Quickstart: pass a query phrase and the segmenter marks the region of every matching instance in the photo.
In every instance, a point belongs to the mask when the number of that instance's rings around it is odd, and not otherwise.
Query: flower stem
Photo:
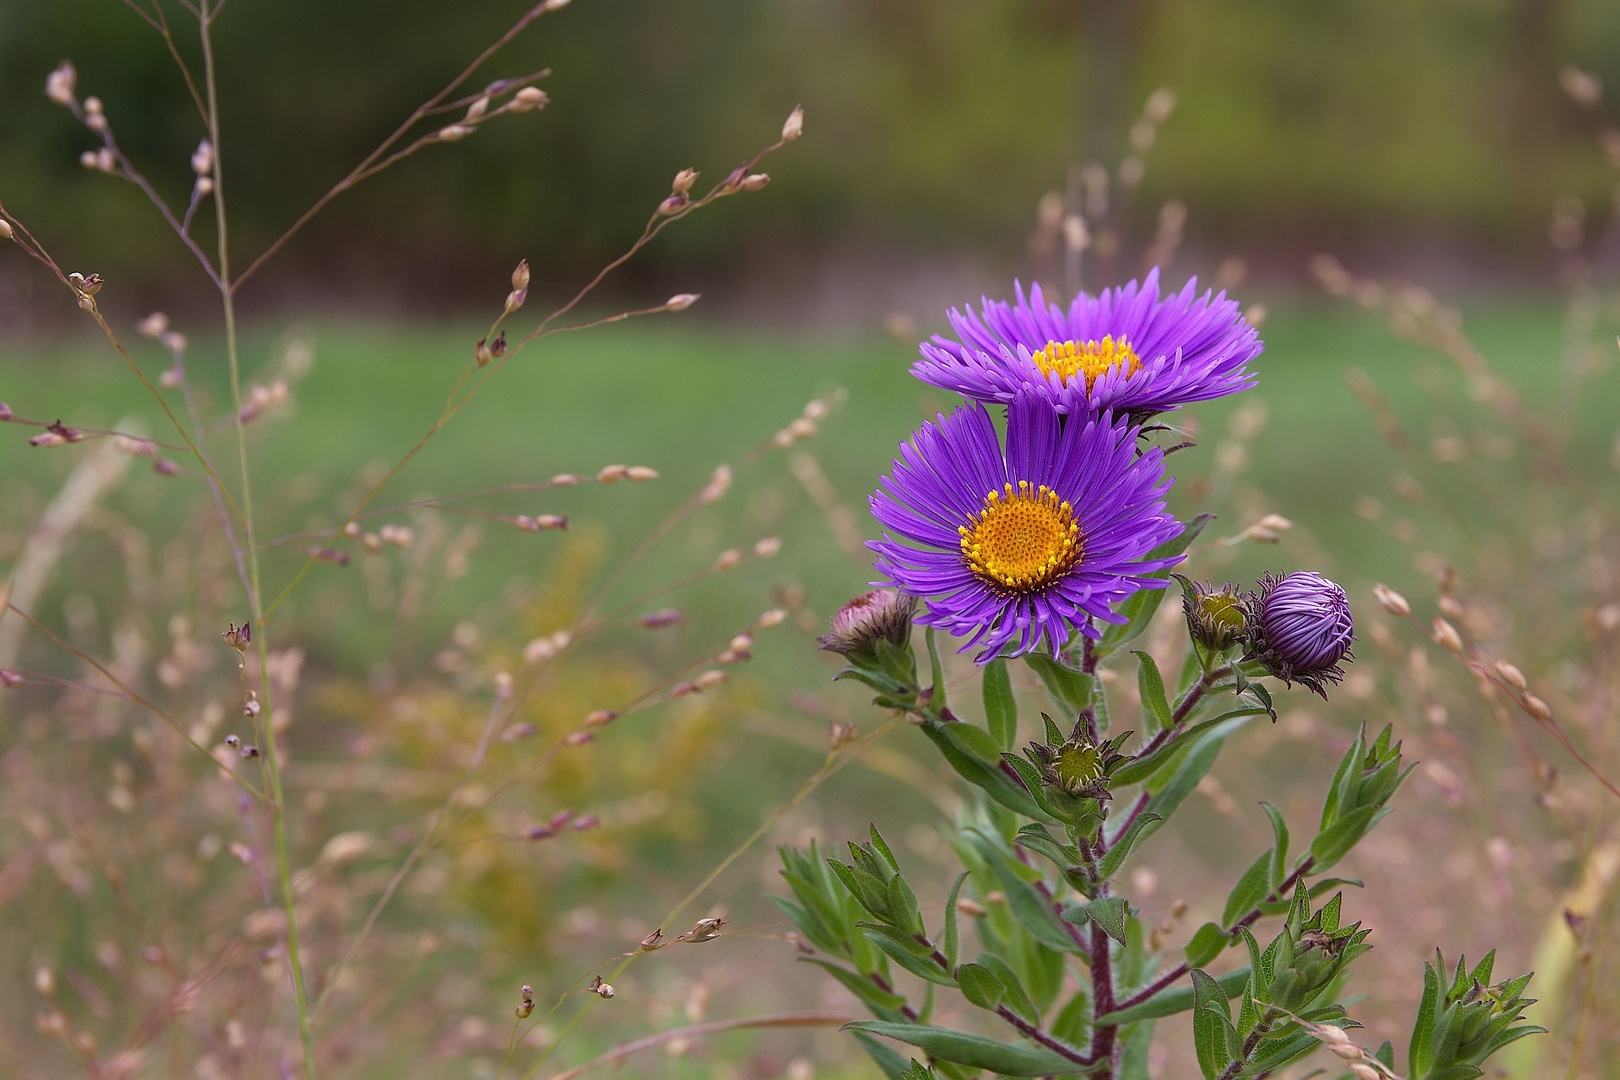
[[[298,929],[285,823],[285,804],[274,725],[267,642],[264,634],[260,561],[255,537],[251,484],[242,407],[238,337],[228,255],[228,235],[215,60],[212,44],[209,0],[201,0],[198,16],[203,54],[209,136],[214,149],[214,198],[218,239],[217,271],[223,310],[240,483],[240,505],[250,587],[248,597],[257,634],[264,749],[263,757],[282,899],[287,918],[287,958],[294,990],[306,1080],[315,1080],[313,1042],[306,989],[300,960]]]

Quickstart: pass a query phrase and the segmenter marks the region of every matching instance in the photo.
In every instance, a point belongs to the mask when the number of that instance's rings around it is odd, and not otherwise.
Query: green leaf
[[[886,1044],[869,1035],[859,1031],[850,1032],[884,1074],[885,1080],[907,1080],[906,1074],[909,1069],[908,1061]]]
[[[1009,909],[1016,920],[1040,941],[1049,947],[1066,953],[1079,953],[1079,948],[1059,918],[1051,903],[1007,864],[1007,856],[977,830],[969,830],[970,839],[991,870],[1007,899]]]
[[[1024,656],[1025,663],[1037,673],[1051,698],[1072,721],[1092,703],[1094,677],[1069,667],[1051,656],[1038,653],[1029,653]]]
[[[929,982],[955,987],[955,983],[930,956],[920,956],[914,950],[918,944],[907,935],[890,927],[867,923],[860,923],[866,937],[892,960],[906,970]]]
[[[1338,817],[1334,823],[1314,839],[1309,850],[1313,861],[1312,871],[1328,869],[1349,853],[1381,817],[1389,811],[1375,804],[1356,808]]]
[[[890,867],[896,874],[900,874],[900,867],[891,850],[881,836],[875,824],[870,824],[870,834],[872,845],[883,857]]]
[[[1140,1004],[1117,1010],[1097,1018],[1095,1022],[1101,1024],[1124,1024],[1172,1015],[1194,1007],[1196,994],[1194,986],[1184,986],[1171,989],[1167,988]],[[1223,975],[1214,981],[1228,998],[1239,995],[1248,981],[1251,970],[1246,966]]]
[[[1081,986],[1060,1011],[1050,1026],[1051,1033],[1058,1038],[1072,1045],[1083,1045],[1090,1039],[1090,1016],[1089,999],[1086,988]]]
[[[963,996],[972,1004],[979,1008],[994,1012],[1001,1003],[1005,995],[1004,984],[988,969],[975,963],[963,963],[956,968],[957,984]]]
[[[887,897],[892,920],[897,925],[908,930],[919,931],[923,929],[918,903],[914,893],[902,875],[897,873],[888,882]]]
[[[1223,927],[1230,929],[1241,919],[1256,908],[1272,891],[1268,878],[1269,867],[1273,861],[1273,852],[1269,851],[1260,856],[1243,874],[1229,895],[1221,920]]]
[[[870,979],[836,964],[816,958],[800,957],[800,962],[813,964],[825,970],[865,1003],[875,1010],[885,1010],[895,1014],[894,1019],[900,1019],[899,1010],[908,1003],[904,996],[882,990]]]
[[[1112,624],[1106,627],[1095,649],[1098,654],[1105,656],[1142,633],[1151,621],[1161,603],[1167,590],[1163,587],[1139,590],[1117,606],[1116,611],[1128,620],[1123,624]],[[1154,548],[1145,558],[1155,559],[1181,555],[1215,515],[1201,514],[1187,524],[1178,536]],[[1150,576],[1168,579],[1170,568],[1155,572]]]
[[[1076,1063],[1044,1048],[1005,1044],[986,1037],[934,1026],[901,1024],[877,1021],[858,1021],[845,1026],[845,1030],[883,1035],[918,1047],[934,1057],[1011,1077],[1041,1077],[1076,1072]]]
[[[1215,724],[1194,740],[1190,740],[1170,775],[1162,780],[1157,776],[1147,785],[1154,793],[1146,809],[1167,818],[1192,791],[1213,766],[1227,737],[1250,721],[1251,716],[1239,716]]]
[[[931,692],[928,707],[931,712],[937,715],[947,707],[947,694],[942,663],[936,640],[935,629],[931,626],[926,629],[925,639],[930,659],[932,681]]]
[[[983,790],[998,803],[1027,817],[1043,821],[1053,821],[1050,815],[1043,811],[1021,784],[991,761],[999,762],[999,750],[985,732],[973,725],[960,722],[929,722],[921,725],[923,732],[936,746],[946,760],[959,775]],[[978,750],[988,748],[993,756],[989,759],[980,756]],[[975,733],[984,742],[973,742],[975,736],[967,732]]]
[[[1337,817],[1341,806],[1353,807],[1359,786],[1365,752],[1365,727],[1363,726],[1354,742],[1342,757],[1330,784],[1319,829],[1323,831],[1327,830]]]
[[[1126,933],[1127,921],[1131,913],[1129,903],[1122,897],[1107,897],[1094,900],[1085,906],[1087,914],[1107,935],[1123,946],[1126,944]]]
[[[1194,934],[1185,949],[1188,966],[1200,968],[1215,959],[1229,944],[1229,937],[1219,924],[1212,922],[1205,922]]]
[[[1200,1068],[1207,1080],[1219,1080],[1234,1057],[1231,1047],[1238,1039],[1230,1020],[1219,1012],[1209,1008],[1195,1009],[1193,1020],[1194,1046]]]
[[[1150,654],[1141,650],[1132,650],[1138,659],[1139,666],[1138,677],[1139,691],[1144,714],[1150,720],[1145,734],[1151,735],[1158,730],[1170,727],[1172,715],[1161,674],[1156,662]]]
[[[1016,704],[1006,661],[998,657],[985,665],[982,679],[984,706],[989,733],[1002,750],[1011,750],[1015,744],[1017,732]]]
[[[954,968],[957,963],[959,948],[959,937],[957,904],[961,887],[971,871],[964,870],[956,879],[949,893],[946,904],[944,925],[942,935],[942,951],[946,957],[948,966]]]
[[[1031,1024],[1039,1024],[1040,1013],[1031,1000],[1016,972],[1000,957],[990,953],[981,953],[976,959],[976,964],[993,974],[1003,986],[1005,1003],[1013,1012]]]
[[[1268,876],[1269,892],[1277,891],[1285,877],[1289,843],[1289,834],[1286,822],[1280,810],[1270,803],[1262,801],[1261,805],[1270,820],[1274,834],[1274,842]]]
[[[1116,838],[1103,857],[1096,863],[1096,873],[1100,881],[1107,881],[1116,874],[1137,844],[1154,830],[1161,819],[1158,813],[1144,811],[1135,818],[1122,836]]]

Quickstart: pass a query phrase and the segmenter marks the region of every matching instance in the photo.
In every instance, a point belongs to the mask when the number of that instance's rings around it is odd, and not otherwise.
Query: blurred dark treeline
[[[774,135],[794,103],[805,105],[808,137],[772,162],[773,188],[685,224],[638,272],[679,265],[718,274],[822,265],[845,254],[980,252],[992,259],[1016,259],[1033,223],[1037,199],[1085,160],[1118,161],[1132,120],[1154,87],[1173,86],[1180,102],[1152,152],[1136,211],[1148,226],[1163,199],[1187,201],[1193,245],[1293,268],[1310,249],[1462,253],[1460,264],[1523,268],[1542,256],[1549,203],[1562,191],[1602,201],[1612,180],[1593,136],[1598,126],[1558,89],[1557,71],[1572,62],[1620,87],[1620,5],[1608,0],[1004,0],[578,0],[541,20],[478,75],[471,86],[549,66],[547,111],[502,119],[455,147],[434,147],[338,201],[258,283],[260,297],[316,294],[343,304],[400,296],[452,303],[499,293],[511,261],[529,256],[541,288],[573,280],[624,246],[683,165],[715,178]],[[531,4],[525,0],[230,0],[216,23],[234,252],[239,266]],[[77,158],[93,139],[41,93],[46,73],[65,57],[78,65],[80,94],[101,96],[120,142],[177,205],[190,187],[186,161],[202,130],[163,44],[121,0],[0,0],[0,197],[72,264],[157,292],[198,284],[200,276],[131,186],[81,169]],[[192,69],[202,70],[195,32],[178,0],[164,0]]]

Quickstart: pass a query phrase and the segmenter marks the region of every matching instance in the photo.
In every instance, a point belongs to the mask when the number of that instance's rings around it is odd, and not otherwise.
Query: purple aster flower
[[[951,309],[948,315],[959,341],[939,336],[920,345],[922,357],[911,370],[920,380],[983,402],[1009,403],[1021,389],[1034,389],[1053,401],[1061,413],[1115,411],[1139,418],[1248,389],[1257,381],[1246,365],[1264,349],[1257,333],[1225,293],[1197,295],[1195,277],[1177,294],[1161,298],[1156,267],[1142,280],[1092,296],[1080,292],[1066,311],[1046,301],[1039,284],[1032,285],[1027,301],[1021,284],[1015,284],[1015,304],[983,299],[980,311]]]
[[[1150,576],[1180,559],[1144,559],[1152,548],[1180,533],[1183,526],[1163,510],[1168,485],[1159,448],[1136,454],[1136,430],[1110,414],[1064,425],[1052,403],[1035,393],[1021,393],[1009,405],[1005,453],[989,414],[982,405],[968,404],[917,431],[870,502],[875,516],[889,533],[869,544],[879,555],[875,565],[889,579],[880,583],[926,599],[926,611],[915,620],[969,638],[961,651],[982,645],[981,663],[1007,650],[1013,656],[1032,650],[1045,638],[1054,652],[1066,643],[1073,627],[1089,637],[1101,636],[1091,620],[1124,623],[1112,606],[1140,589],[1165,587],[1165,579]],[[916,545],[898,543],[889,532]]]
[[[1260,660],[1271,674],[1290,684],[1297,680],[1325,698],[1324,682],[1337,683],[1344,677],[1340,662],[1351,658],[1350,647],[1354,638],[1354,626],[1346,593],[1340,586],[1315,572],[1294,572],[1278,577],[1268,573],[1261,577],[1259,593],[1250,597],[1251,657]]]

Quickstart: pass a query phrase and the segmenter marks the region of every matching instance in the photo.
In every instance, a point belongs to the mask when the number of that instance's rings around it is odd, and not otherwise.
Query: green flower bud
[[[1243,641],[1248,628],[1245,593],[1230,582],[1217,589],[1207,582],[1195,582],[1179,575],[1174,575],[1181,583],[1184,591],[1183,606],[1192,639],[1205,649],[1218,654]]]

